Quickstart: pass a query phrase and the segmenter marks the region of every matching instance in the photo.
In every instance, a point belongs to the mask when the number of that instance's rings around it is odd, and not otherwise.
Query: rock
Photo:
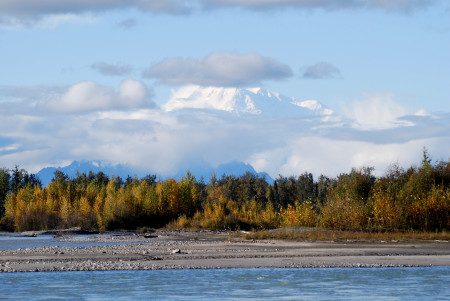
[[[146,234],[145,233],[144,238],[156,238],[159,236],[155,234]]]

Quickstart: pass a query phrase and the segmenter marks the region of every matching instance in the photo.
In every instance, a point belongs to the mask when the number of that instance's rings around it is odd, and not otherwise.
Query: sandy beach
[[[256,268],[266,267],[295,268],[322,267],[392,267],[423,266],[450,266],[450,242],[446,241],[326,241],[314,242],[279,240],[246,240],[235,235],[224,232],[213,232],[209,231],[199,232],[158,231],[146,236],[129,233],[94,235],[82,239],[89,241],[111,243],[107,246],[83,247],[42,247],[25,249],[0,251],[0,272],[72,271],[101,270],[142,270],[159,269]],[[79,239],[74,237],[67,237],[66,240]]]

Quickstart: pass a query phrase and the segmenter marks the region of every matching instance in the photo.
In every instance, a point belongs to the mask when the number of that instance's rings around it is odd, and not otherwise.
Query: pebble
[[[155,240],[130,235],[128,236],[114,236],[115,240],[121,242],[133,242],[133,244],[122,245],[113,245],[89,247],[47,247],[13,250],[0,250],[0,272],[26,271],[30,272],[37,271],[81,271],[104,270],[143,270],[166,269],[194,269],[217,268],[216,266],[198,265],[187,262],[179,260],[188,256],[177,256],[174,254],[189,254],[194,253],[196,258],[206,258],[217,251],[227,258],[240,258],[238,253],[247,253],[254,249],[244,245],[238,248],[234,248],[229,245],[225,246],[219,242],[215,242],[210,240],[190,242],[189,235],[186,239],[176,240],[170,240],[162,234]],[[338,266],[347,267],[389,267],[400,266],[393,264],[372,264],[341,262],[332,263],[324,262],[316,263],[286,263],[285,267],[334,267]],[[283,252],[284,247],[270,248],[270,242],[265,246],[258,249],[259,253],[254,256],[264,258],[262,253],[273,252]],[[2,256],[15,256],[22,256],[23,260],[15,259],[8,261],[1,261]],[[33,259],[27,255],[35,256],[40,254],[49,256],[47,260]],[[204,244],[212,244],[214,248],[208,248],[197,247]],[[100,237],[99,242],[107,241],[108,237]],[[171,260],[182,262],[180,264],[172,264]],[[70,256],[77,257],[80,253],[79,259],[72,260]],[[386,256],[386,253],[375,253],[379,256]],[[394,252],[392,258],[402,253]],[[165,260],[158,263],[154,260]],[[67,256],[54,256],[63,254]],[[29,266],[24,268],[25,263]],[[194,248],[191,243],[196,244]],[[84,262],[82,258],[87,258]],[[175,256],[168,255],[173,253]],[[98,241],[93,239],[91,241]]]

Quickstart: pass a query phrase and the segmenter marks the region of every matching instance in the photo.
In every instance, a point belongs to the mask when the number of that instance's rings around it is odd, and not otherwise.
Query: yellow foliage
[[[407,214],[410,224],[418,228],[431,231],[439,230],[450,229],[450,190],[445,190],[442,188],[433,188],[431,192],[424,198],[419,199],[413,202],[407,209]]]
[[[288,205],[287,209],[280,209],[281,221],[282,225],[287,227],[294,226],[301,226],[312,227],[316,225],[318,219],[318,215],[312,203],[308,201],[303,203],[296,203],[295,206]]]
[[[368,216],[364,204],[361,202],[342,197],[336,196],[335,198],[330,198],[322,208],[319,222],[322,227],[341,230],[352,229],[363,229],[366,227],[368,220]]]
[[[402,208],[400,204],[394,200],[394,196],[391,194],[384,191],[379,187],[373,194],[372,198],[373,202],[373,207],[372,212],[375,225],[383,229],[399,229],[404,225],[405,221]]]

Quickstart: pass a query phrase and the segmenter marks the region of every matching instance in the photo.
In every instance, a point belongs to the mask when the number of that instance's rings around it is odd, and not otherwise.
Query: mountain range
[[[75,178],[78,173],[83,174],[83,173],[87,174],[91,171],[94,173],[102,172],[110,177],[115,176],[125,179],[129,176],[133,177],[142,178],[149,174],[154,174],[158,176],[156,173],[138,171],[134,168],[130,166],[99,161],[74,161],[70,164],[62,167],[47,167],[42,169],[36,174],[43,186],[47,186],[52,181],[54,174],[57,170],[62,172],[70,178]],[[215,174],[217,178],[221,178],[223,175],[228,176],[241,176],[248,172],[265,178],[268,183],[273,183],[273,180],[267,173],[263,172],[258,173],[251,165],[240,162],[235,161],[220,165],[215,168],[204,165],[199,167],[194,166],[193,169],[180,171],[170,176],[160,177],[161,180],[172,178],[178,180],[185,176],[188,171],[198,180],[203,179],[206,183]]]
[[[166,111],[171,112],[186,109],[203,109],[220,111],[224,111],[240,115],[246,114],[268,116],[277,116],[281,117],[290,116],[301,116],[305,117],[315,115],[319,115],[325,117],[331,116],[335,114],[331,109],[327,108],[315,100],[306,100],[302,101],[295,98],[282,95],[280,93],[271,91],[261,88],[250,88],[204,87],[190,85],[181,88],[173,93],[168,102],[161,107]]]
[[[204,87],[190,85],[181,88],[173,92],[168,102],[160,107],[169,115],[178,113],[187,110],[206,111],[210,113],[231,114],[238,118],[250,117],[271,118],[282,118],[286,117],[303,118],[317,117],[325,122],[336,116],[334,112],[315,100],[300,100],[282,95],[279,93],[260,88]],[[158,176],[158,172],[138,170],[130,166],[102,161],[73,161],[70,165],[59,167],[46,167],[39,171],[37,175],[45,187],[51,181],[56,170],[62,171],[71,178],[76,177],[77,173],[102,172],[109,176],[118,176],[125,178],[129,176],[141,178],[148,174],[154,174]],[[180,179],[188,171],[198,179],[202,178],[207,181],[215,174],[219,178],[223,175],[230,175],[239,176],[248,172],[265,177],[268,182],[274,181],[266,172],[257,173],[251,165],[238,161],[233,161],[216,166],[212,166],[200,159],[196,162],[188,162],[171,175],[165,175],[163,179],[168,178]]]

